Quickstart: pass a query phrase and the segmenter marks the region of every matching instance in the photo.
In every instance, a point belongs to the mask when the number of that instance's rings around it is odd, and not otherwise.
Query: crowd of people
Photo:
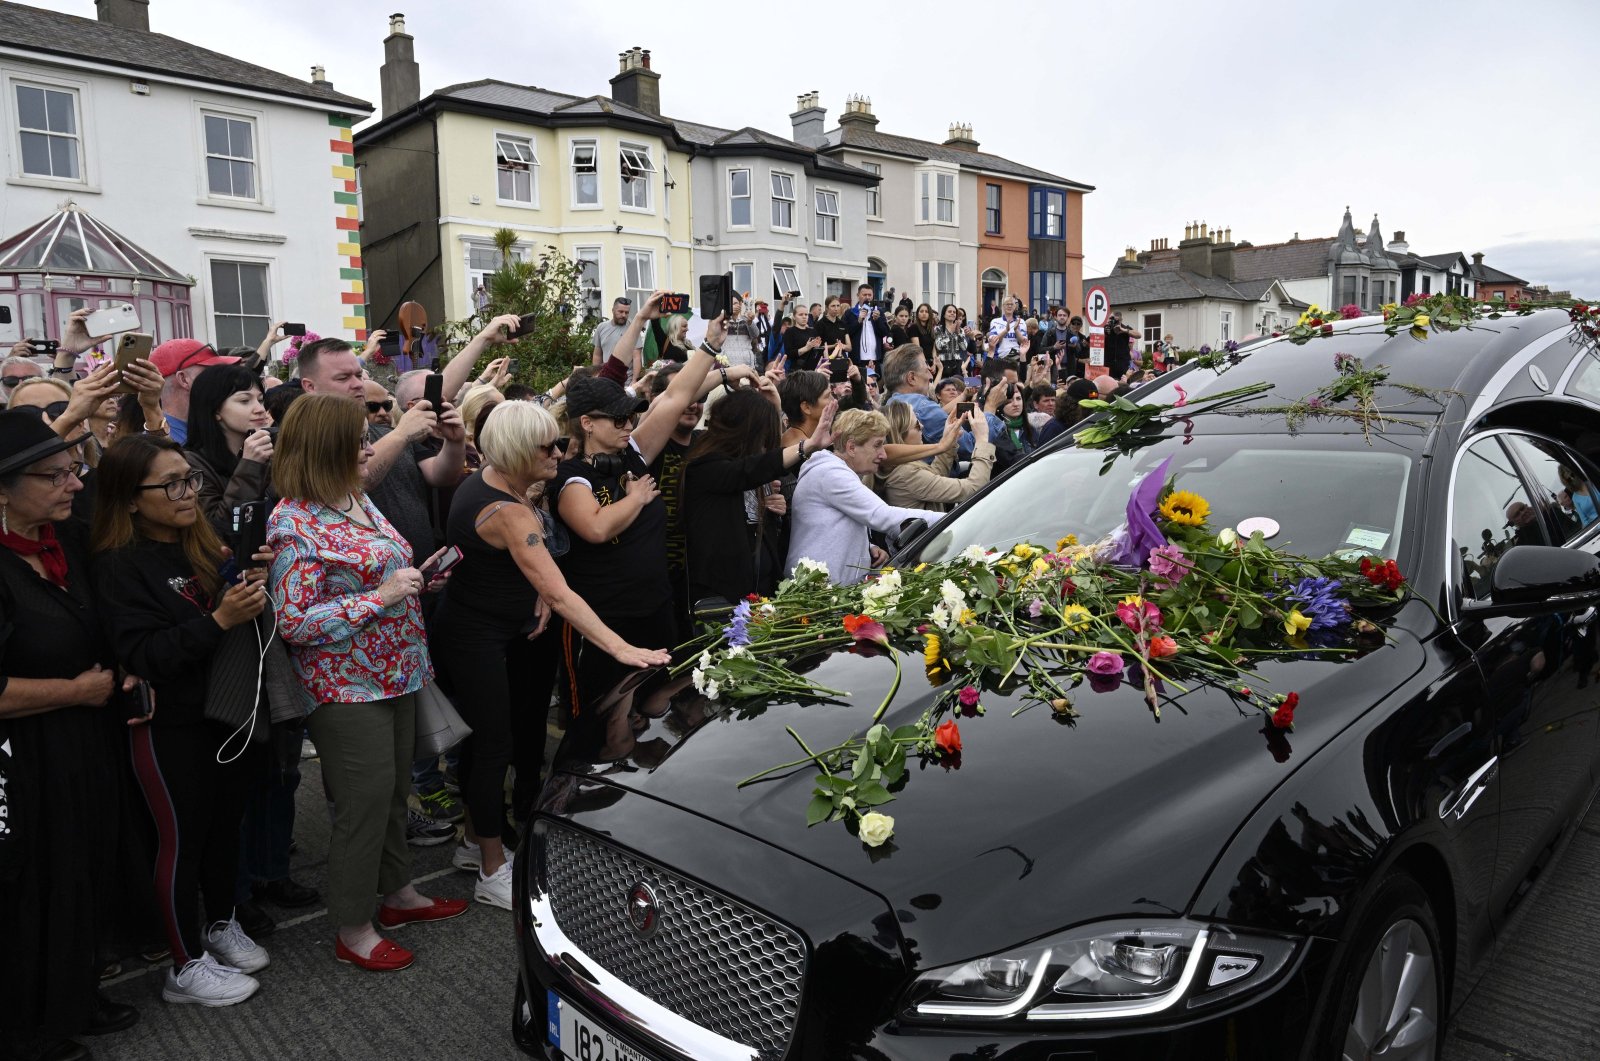
[[[120,370],[76,312],[48,366],[20,348],[4,361],[5,411],[0,414],[0,921],[0,1058],[86,1058],[80,1038],[127,1029],[139,1014],[102,994],[101,979],[133,956],[168,964],[161,995],[168,1002],[229,1006],[259,991],[276,909],[327,905],[337,960],[376,972],[408,967],[416,957],[390,930],[467,913],[469,902],[425,896],[411,884],[411,846],[456,842],[452,864],[471,874],[477,903],[510,910],[516,827],[532,815],[545,763],[548,708],[575,721],[628,671],[667,663],[671,651],[743,598],[772,593],[802,559],[823,563],[835,583],[857,582],[884,563],[904,529],[948,509],[1086,414],[1078,402],[1130,385],[1139,366],[1090,380],[1082,322],[1062,309],[1043,322],[1018,317],[1014,300],[982,331],[957,307],[888,305],[863,286],[855,303],[735,305],[692,344],[655,295],[636,308],[621,298],[594,333],[595,360],[544,392],[510,382],[506,359],[491,356],[517,326],[516,316],[495,317],[439,371],[407,371],[387,386],[370,363],[381,332],[362,349],[331,337],[303,344],[287,381],[270,372],[281,325],[254,350],[219,351],[194,339],[171,339]],[[302,747],[318,756],[332,826],[325,896],[289,876]],[[419,753],[418,704],[443,693],[472,732],[446,754]]]

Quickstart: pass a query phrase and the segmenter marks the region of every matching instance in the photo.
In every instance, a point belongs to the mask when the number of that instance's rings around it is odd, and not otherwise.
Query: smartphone
[[[305,336],[308,327],[303,323],[286,323],[282,325],[282,331],[285,336]]]
[[[85,326],[90,336],[101,336],[139,330],[140,324],[134,305],[126,303],[120,303],[91,312],[85,320]]]
[[[13,321],[11,309],[7,306],[0,305],[0,324],[11,324]]]
[[[970,417],[974,414],[975,408],[975,403],[971,401],[960,401],[956,403],[956,414],[958,418],[965,416]]]
[[[33,354],[42,356],[55,354],[59,347],[59,341],[49,339],[28,339],[27,342]]]
[[[830,378],[832,383],[840,383],[847,382],[849,378],[850,359],[843,355],[836,355],[830,359]]]
[[[431,373],[425,381],[424,399],[430,403],[430,408],[436,413],[442,412],[443,402],[443,378],[441,374]]]
[[[438,357],[434,357],[429,361],[428,370],[431,372],[437,373],[441,371],[441,359]]]
[[[508,374],[514,376],[518,370],[518,363],[516,359],[508,359],[505,367]]]
[[[136,684],[134,688],[127,696],[128,714],[129,720],[150,718],[154,710],[154,701],[153,694],[148,682],[141,679]]]
[[[703,320],[714,320],[725,313],[731,315],[731,305],[733,293],[733,281],[732,272],[719,275],[703,275],[699,277],[700,315]]]
[[[115,361],[119,377],[135,361],[149,358],[153,344],[153,336],[145,333],[129,332],[122,335],[116,350]],[[115,389],[118,394],[135,394],[135,388],[123,378]]]
[[[659,305],[662,314],[670,314],[685,313],[691,311],[691,300],[690,295],[683,293],[665,294],[661,299]]]
[[[425,586],[435,578],[448,572],[462,560],[463,554],[457,546],[450,546],[435,560],[424,565],[420,570],[421,575]]]
[[[254,556],[265,546],[270,507],[266,500],[258,500],[233,507],[232,525],[235,563],[241,573],[255,566]]]
[[[524,314],[519,317],[518,325],[507,334],[507,339],[516,339],[531,334],[534,329],[537,319],[537,314]]]

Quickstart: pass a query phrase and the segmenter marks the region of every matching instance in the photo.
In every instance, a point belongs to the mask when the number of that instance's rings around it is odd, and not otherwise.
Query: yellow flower
[[[1322,316],[1322,310],[1320,306],[1316,304],[1311,304],[1306,312],[1307,316]]]
[[[1390,302],[1382,304],[1381,309],[1382,316],[1386,319],[1392,317],[1398,307],[1396,303]]]
[[[1050,571],[1050,564],[1040,556],[1032,561],[1032,571],[1035,576],[1044,576]]]
[[[1074,534],[1068,534],[1058,540],[1055,547],[1058,552],[1079,544],[1079,538]]]
[[[976,621],[976,613],[972,608],[962,610],[957,620],[963,625],[970,625]]]
[[[1080,630],[1089,626],[1093,619],[1093,615],[1088,608],[1077,604],[1068,604],[1062,611],[1062,618],[1065,625],[1074,630]]]
[[[931,669],[941,664],[942,656],[942,647],[940,638],[935,634],[926,634],[926,641],[924,653],[925,666]]]
[[[925,570],[930,566],[925,562],[920,564],[914,569],[914,573],[920,573]]]
[[[1431,318],[1425,314],[1417,314],[1413,320],[1413,326],[1417,328],[1425,328],[1429,326]]]
[[[1134,594],[1136,595],[1128,595],[1123,597],[1120,603],[1128,605],[1135,608],[1141,608],[1144,603],[1143,596]]]
[[[1012,553],[1020,559],[1027,560],[1039,555],[1040,550],[1032,546],[1025,543],[1020,543],[1013,547]]]
[[[1159,505],[1159,513],[1169,521],[1185,526],[1200,526],[1204,524],[1209,512],[1209,503],[1202,497],[1191,492],[1178,490],[1169,494]]]
[[[1309,628],[1312,622],[1311,618],[1304,615],[1297,609],[1292,609],[1286,618],[1284,625],[1285,633],[1291,637],[1298,637],[1300,633]]]

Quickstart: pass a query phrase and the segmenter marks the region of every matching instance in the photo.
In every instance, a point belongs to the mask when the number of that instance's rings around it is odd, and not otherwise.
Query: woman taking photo
[[[202,515],[219,534],[230,534],[234,507],[263,499],[268,495],[268,471],[273,452],[273,439],[267,429],[273,424],[264,404],[260,377],[238,364],[218,364],[205,368],[194,378],[188,421],[189,429],[182,453],[201,478],[198,499]]]
[[[950,413],[937,452],[930,464],[919,461],[898,464],[881,474],[886,500],[894,506],[944,512],[976,493],[989,481],[995,460],[995,450],[989,439],[988,417],[981,415],[957,415]],[[908,402],[890,402],[885,412],[889,425],[890,445],[908,446],[921,443],[922,425]],[[957,455],[957,447],[964,429],[970,429],[973,435],[970,473],[964,478],[952,478],[949,473]]]
[[[113,1004],[100,995],[98,949],[110,924],[112,904],[126,897],[127,887],[106,870],[114,858],[127,751],[123,713],[109,705],[116,687],[114,663],[91,590],[87,543],[70,517],[73,496],[83,489],[72,447],[82,440],[58,437],[31,411],[0,411],[0,744],[10,743],[6,774],[7,829],[0,841],[0,1057],[75,1058],[88,1055],[71,1037],[124,1030],[139,1020],[134,1007]]]
[[[451,505],[446,538],[463,553],[433,621],[432,644],[441,679],[473,732],[460,746],[459,779],[468,811],[467,832],[455,864],[477,863],[476,901],[509,910],[512,902],[511,864],[503,846],[505,769],[515,761],[519,778],[536,779],[543,768],[549,683],[530,683],[547,691],[543,701],[529,699],[527,685],[512,690],[507,668],[527,670],[536,651],[531,642],[542,634],[553,609],[584,638],[624,667],[640,668],[668,663],[668,651],[633,647],[607,627],[565,581],[555,561],[561,550],[552,543],[545,517],[525,500],[533,488],[556,477],[558,425],[542,407],[526,402],[506,402],[494,408],[477,440],[485,466],[458,487]]]
[[[128,438],[108,450],[99,470],[93,540],[97,584],[107,629],[119,664],[146,681],[160,710],[132,732],[134,770],[157,829],[156,892],[172,958],[161,995],[168,1002],[223,1006],[245,1001],[260,987],[251,974],[269,965],[268,954],[245,933],[233,914],[245,799],[257,749],[234,727],[205,717],[208,698],[222,695],[208,683],[208,666],[226,631],[253,621],[265,608],[264,572],[253,569],[239,583],[228,587],[217,574],[224,558],[221,542],[201,512],[196,495],[202,478],[170,439]],[[263,715],[259,681],[253,673],[255,707]]]
[[[924,511],[888,505],[863,483],[860,477],[877,472],[884,462],[889,423],[882,413],[851,410],[838,415],[832,426],[832,448],[806,454],[792,502],[791,536],[786,572],[791,574],[801,558],[826,564],[829,580],[838,586],[859,583],[873,568],[887,561],[887,553],[869,543],[869,531],[896,531],[906,520],[924,518]]]
[[[784,518],[787,508],[780,481],[787,471],[798,466],[808,454],[822,450],[832,442],[831,427],[837,403],[825,405],[809,438],[788,445],[780,445],[780,417],[768,394],[748,388],[727,396],[713,406],[705,432],[688,453],[683,474],[683,508],[688,548],[688,579],[690,603],[716,596],[732,603],[750,594],[772,595],[782,577],[788,542]]]
[[[372,453],[362,404],[343,396],[313,394],[297,399],[285,415],[273,460],[272,485],[282,498],[268,524],[268,546],[276,552],[268,584],[281,635],[288,648],[333,804],[327,894],[328,917],[336,929],[336,958],[374,972],[406,968],[414,959],[412,952],[380,936],[372,924],[374,894],[383,894],[377,922],[385,928],[460,916],[468,907],[466,901],[424,898],[411,884],[411,861],[406,839],[407,805],[415,747],[415,693],[433,678],[418,598],[426,587],[406,542],[362,490],[362,474]]]

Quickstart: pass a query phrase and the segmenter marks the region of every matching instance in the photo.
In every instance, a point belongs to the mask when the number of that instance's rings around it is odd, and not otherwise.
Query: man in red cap
[[[212,365],[239,363],[239,357],[218,355],[214,348],[193,338],[181,338],[166,341],[155,348],[150,359],[163,376],[164,382],[161,394],[161,406],[172,440],[181,445],[186,441],[190,394],[194,379],[203,369]]]

